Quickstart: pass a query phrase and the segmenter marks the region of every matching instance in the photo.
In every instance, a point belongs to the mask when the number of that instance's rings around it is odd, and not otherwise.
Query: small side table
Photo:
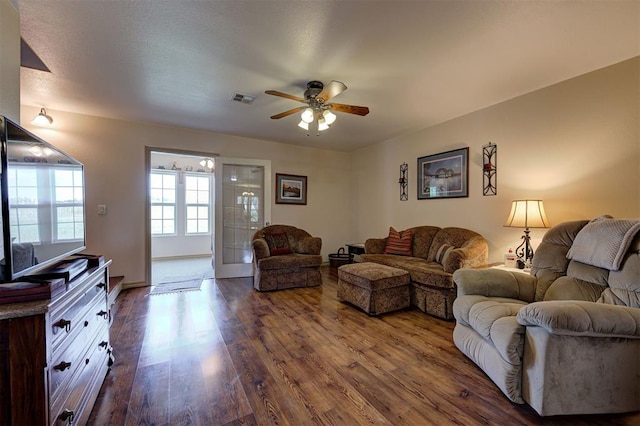
[[[508,267],[503,264],[493,266],[490,268],[504,270],[506,271],[519,273],[530,274],[531,270],[530,268],[521,269],[512,267]]]
[[[364,254],[365,252],[365,247],[363,243],[349,243],[351,244],[346,244],[348,249],[348,253],[350,254],[357,255]]]

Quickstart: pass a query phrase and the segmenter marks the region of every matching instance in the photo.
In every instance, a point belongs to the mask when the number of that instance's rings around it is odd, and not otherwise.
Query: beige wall
[[[7,0],[0,0],[0,115],[4,115],[13,121],[19,122],[20,114],[20,23],[19,15],[15,7]]]
[[[640,90],[639,57],[537,91],[397,139],[354,152],[354,179],[351,221],[354,226],[353,238],[363,241],[368,237],[386,235],[390,225],[400,229],[421,224],[468,227],[481,233],[490,241],[490,261],[502,261],[504,252],[520,243],[521,230],[502,226],[509,211],[511,200],[523,198],[543,198],[549,220],[554,224],[569,220],[591,218],[604,214],[620,217],[640,217],[640,150],[639,119]],[[456,199],[416,200],[417,157],[469,146],[469,197]],[[482,196],[482,146],[490,141],[498,146],[498,192],[496,196]],[[403,161],[409,164],[409,201],[399,201],[399,166]],[[545,230],[534,229],[532,235],[536,246]]]
[[[308,204],[303,206],[272,205],[272,222],[293,224],[323,238],[323,255],[334,252],[345,243],[363,241],[368,237],[386,235],[390,225],[399,229],[422,224],[469,227],[485,235],[490,245],[490,261],[501,261],[506,250],[519,244],[522,230],[502,227],[513,198],[542,198],[551,223],[609,214],[619,217],[640,217],[640,162],[639,97],[640,89],[639,58],[635,58],[399,138],[350,153],[304,148],[207,132],[106,119],[50,110],[56,121],[55,130],[26,127],[84,163],[86,167],[88,251],[99,252],[114,259],[112,274],[125,274],[127,284],[144,281],[145,239],[144,209],[145,195],[144,146],[216,153],[224,156],[268,159],[272,161],[272,171],[309,176]],[[416,200],[416,158],[466,146],[470,148],[469,198]],[[481,147],[490,141],[498,145],[498,196],[482,197]],[[399,164],[409,163],[409,201],[399,202]],[[23,126],[38,112],[37,108],[22,106]],[[97,216],[97,204],[107,204],[107,216]],[[545,230],[531,230],[535,245]]]
[[[348,154],[300,147],[200,131],[107,119],[52,110],[48,110],[55,120],[55,129],[44,129],[31,126],[27,123],[38,112],[38,108],[22,106],[23,126],[85,164],[86,179],[87,251],[103,254],[114,261],[111,271],[112,275],[125,275],[125,283],[137,283],[145,280],[145,147],[168,148],[218,154],[229,157],[259,158],[272,161],[272,172],[304,175],[308,176],[308,204],[304,206],[276,205],[272,196],[271,222],[289,224],[303,228],[313,235],[322,237],[324,257],[346,243],[345,238],[349,231],[346,209],[342,212],[336,207],[349,205],[348,176],[350,166]],[[97,204],[107,204],[107,214],[101,217],[97,214]]]

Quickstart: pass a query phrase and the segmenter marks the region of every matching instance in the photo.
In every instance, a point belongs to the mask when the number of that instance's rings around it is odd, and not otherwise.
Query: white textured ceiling
[[[19,0],[22,36],[50,69],[51,73],[21,68],[21,104],[98,116],[192,128],[294,144],[341,150],[350,150],[433,125],[570,78],[640,55],[640,1],[618,1],[420,1],[230,0],[226,1],[158,0]],[[298,115],[271,121],[270,116],[301,105],[296,102],[263,94],[267,88],[301,96],[308,80],[343,81],[349,88],[333,101],[370,107],[370,114],[364,117],[341,113],[329,131],[310,136],[297,127]],[[230,101],[235,91],[257,97],[251,106]]]

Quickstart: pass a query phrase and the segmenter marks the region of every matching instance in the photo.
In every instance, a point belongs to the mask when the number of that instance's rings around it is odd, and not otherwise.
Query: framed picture
[[[451,198],[468,197],[468,147],[459,149],[422,157],[418,158],[417,163],[418,168],[417,179],[417,199],[424,199]]]
[[[307,205],[307,176],[283,174],[276,173],[276,204],[288,204]]]

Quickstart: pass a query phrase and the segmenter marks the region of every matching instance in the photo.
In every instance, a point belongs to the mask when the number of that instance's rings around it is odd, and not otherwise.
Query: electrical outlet
[[[98,205],[98,215],[105,215],[107,211],[107,209],[106,205]]]

